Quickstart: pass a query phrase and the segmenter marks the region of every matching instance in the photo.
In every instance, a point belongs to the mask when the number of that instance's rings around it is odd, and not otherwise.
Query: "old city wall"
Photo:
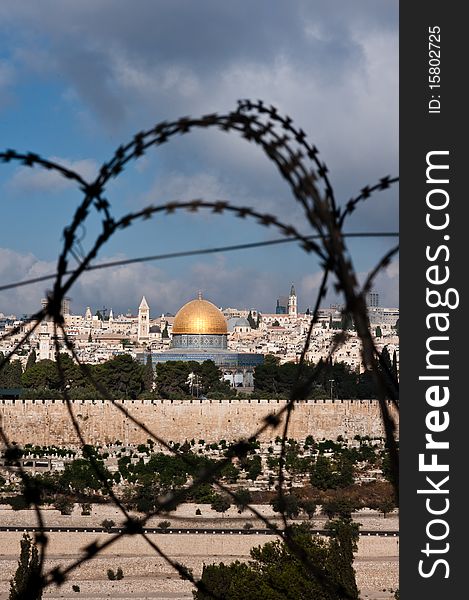
[[[223,439],[231,440],[249,436],[261,426],[265,417],[285,407],[285,400],[220,400],[204,401],[136,400],[124,402],[124,406],[133,417],[142,422],[155,434],[167,441],[203,440],[207,443]],[[356,435],[383,436],[379,404],[374,400],[309,400],[295,405],[288,436],[300,440],[311,434],[316,439],[335,439],[340,435],[351,440]],[[43,445],[78,445],[78,439],[65,403],[61,400],[0,400],[0,423],[9,439],[21,445],[28,443]],[[145,443],[149,436],[109,401],[96,400],[72,401],[72,409],[86,441],[91,444],[104,444],[118,441],[131,444]],[[281,431],[269,429],[259,437],[266,442],[274,439]],[[397,421],[399,415],[388,405]]]

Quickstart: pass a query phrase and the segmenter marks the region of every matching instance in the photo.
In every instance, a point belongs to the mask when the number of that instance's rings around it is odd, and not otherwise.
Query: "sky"
[[[319,149],[322,160],[327,163],[339,205],[356,195],[363,186],[377,182],[384,175],[398,176],[398,3],[391,0],[313,0],[220,2],[216,0],[147,0],[13,1],[0,2],[0,148],[34,152],[72,168],[90,181],[118,146],[160,121],[233,110],[239,98],[261,99],[289,115]],[[294,282],[301,312],[314,303],[321,272],[317,259],[292,244],[145,263],[86,273],[71,290],[72,312],[81,313],[86,306],[136,312],[144,293],[153,317],[164,312],[175,313],[181,305],[196,296],[198,289],[218,306],[245,307],[273,313],[277,296],[286,295]],[[274,214],[307,234],[311,233],[287,185],[258,148],[230,133],[204,131],[177,138],[133,163],[105,190],[116,217],[152,204],[197,198],[222,200]],[[0,163],[0,285],[54,272],[63,241],[62,233],[82,198],[75,186],[51,172]],[[120,232],[102,250],[96,262],[279,238],[277,233],[246,220],[200,212],[160,216]],[[398,231],[398,187],[364,202],[345,226],[346,231]],[[48,286],[43,283],[0,292],[0,314],[23,314],[37,310]],[[362,281],[396,239],[350,240],[347,246]],[[398,306],[398,261],[378,277],[375,287],[384,306]],[[90,248],[99,229],[96,214],[91,214],[80,233],[83,249]],[[338,300],[331,291],[323,305]]]

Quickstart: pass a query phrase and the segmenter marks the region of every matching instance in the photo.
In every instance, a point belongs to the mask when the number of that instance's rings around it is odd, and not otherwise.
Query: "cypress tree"
[[[145,364],[143,376],[144,386],[144,391],[152,391],[153,387],[154,374],[153,370],[152,361],[152,357],[150,353],[147,356],[146,364]]]
[[[10,589],[9,600],[42,600],[42,589],[40,579],[40,571],[39,556],[37,547],[28,534],[24,534],[20,543],[21,547],[20,556],[17,569],[13,579],[10,580]]]
[[[397,357],[395,349],[393,353],[392,368],[392,373],[397,383],[398,380],[398,376]]]
[[[30,368],[36,364],[37,357],[36,353],[37,352],[33,349],[29,355],[27,361],[26,365],[25,370],[26,371]]]
[[[359,594],[355,577],[355,571],[353,567],[354,553],[357,549],[358,535],[358,525],[352,523],[351,519],[345,519],[341,518],[329,522],[327,527],[331,532],[330,551],[328,559],[326,563],[326,568],[329,573],[332,582],[341,587],[350,599],[358,600]],[[344,597],[344,595],[340,594],[340,597]]]

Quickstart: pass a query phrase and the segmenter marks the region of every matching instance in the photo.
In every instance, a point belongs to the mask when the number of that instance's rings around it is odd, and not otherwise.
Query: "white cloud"
[[[142,295],[146,296],[154,316],[164,312],[175,312],[201,290],[206,298],[218,305],[251,308],[257,308],[265,312],[273,311],[276,299],[282,292],[286,293],[284,275],[260,271],[254,266],[233,266],[224,254],[192,263],[183,273],[174,273],[170,266],[162,268],[154,263],[140,263],[85,272],[69,292],[72,299],[72,310],[82,313],[88,304],[95,310],[104,306],[119,311],[130,309],[135,313]],[[57,263],[50,261],[41,261],[31,254],[24,254],[0,248],[0,285],[54,273]],[[40,307],[40,301],[53,284],[53,280],[1,292],[0,300],[0,312],[19,314],[36,312]],[[390,306],[398,306],[398,286],[399,264],[397,260],[377,276],[374,288],[380,293],[381,303]],[[313,304],[323,273],[317,272],[304,276],[297,287],[301,309]],[[98,263],[128,258],[122,254],[102,258]],[[332,290],[323,303],[338,301]],[[359,273],[359,280],[363,283],[368,273]]]
[[[207,200],[212,200],[224,198],[230,193],[227,184],[215,175],[204,172],[200,172],[194,175],[187,175],[183,173],[170,172],[166,175],[160,176],[156,178],[149,192],[143,196],[144,203],[156,202],[166,202],[172,200],[191,200],[197,198],[203,198]]]
[[[224,256],[219,255],[213,258],[195,263],[181,276],[172,273],[171,268],[163,269],[151,263],[140,263],[85,272],[78,280],[70,291],[73,311],[82,312],[88,304],[95,310],[103,306],[121,311],[129,309],[136,311],[142,295],[146,296],[154,315],[164,312],[175,312],[186,302],[196,296],[198,290],[217,305],[260,307],[264,310],[272,308],[279,284],[267,275],[259,274],[255,268],[241,267],[231,267]],[[56,266],[55,262],[40,261],[31,254],[23,254],[6,249],[0,249],[0,285],[53,273]],[[20,314],[36,312],[40,307],[40,300],[53,285],[52,281],[15,288],[1,293],[0,312]],[[122,255],[102,258],[99,263],[127,258]]]

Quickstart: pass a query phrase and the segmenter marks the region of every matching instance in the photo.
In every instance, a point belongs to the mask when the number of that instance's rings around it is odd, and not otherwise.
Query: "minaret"
[[[112,323],[114,319],[113,316],[113,311],[111,307],[109,314],[109,323]]]
[[[139,343],[141,342],[145,342],[149,340],[149,307],[147,301],[143,295],[139,308],[138,315],[138,333],[137,338]]]
[[[92,320],[92,316],[91,309],[90,307],[87,307],[85,313],[85,319],[86,321],[90,321]]]
[[[297,298],[295,289],[293,284],[292,284],[288,302],[288,312],[289,316],[297,317]]]
[[[41,324],[39,332],[39,353],[38,360],[50,359],[50,335],[48,329],[47,322],[43,321]]]

